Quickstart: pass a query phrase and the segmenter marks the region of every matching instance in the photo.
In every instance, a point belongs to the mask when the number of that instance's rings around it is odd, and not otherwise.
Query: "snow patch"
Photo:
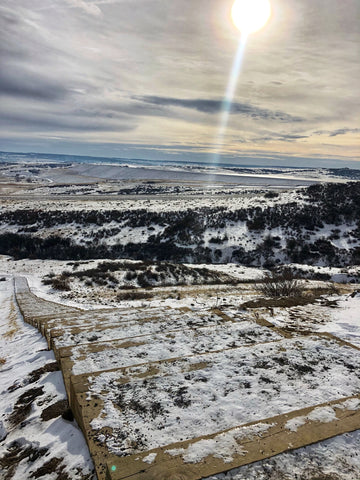
[[[306,417],[302,416],[301,416],[290,419],[285,425],[285,428],[293,432],[296,432],[300,426],[304,425],[306,422]]]
[[[174,449],[166,450],[165,452],[172,456],[177,456],[181,455],[185,463],[198,463],[206,457],[211,456],[222,459],[224,463],[228,463],[232,462],[235,455],[244,455],[248,452],[243,448],[239,442],[244,438],[251,439],[255,436],[259,436],[273,426],[273,424],[260,424],[248,427],[240,427],[218,435],[211,439],[203,439],[191,444],[185,449]]]
[[[327,407],[319,407],[313,410],[306,418],[311,421],[316,421],[324,423],[329,423],[337,419],[336,413],[335,412],[333,408],[329,406],[325,406]]]
[[[293,432],[297,432],[298,428],[306,424],[307,421],[316,421],[324,423],[328,423],[337,419],[336,414],[333,408],[329,406],[319,407],[314,409],[309,415],[296,417],[291,419],[285,424],[285,428]]]
[[[157,453],[152,453],[148,455],[141,460],[146,463],[151,464],[154,462],[157,455]]]

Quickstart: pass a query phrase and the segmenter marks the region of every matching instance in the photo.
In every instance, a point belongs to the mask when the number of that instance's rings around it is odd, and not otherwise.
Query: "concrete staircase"
[[[332,391],[328,403],[319,403],[311,392],[306,397],[305,408],[289,407],[285,413],[277,414],[277,407],[273,409],[274,414],[263,418],[260,411],[253,414],[244,410],[239,424],[234,416],[233,424],[215,432],[210,420],[208,431],[197,434],[195,425],[183,423],[181,416],[177,417],[181,436],[168,440],[168,425],[159,425],[164,433],[159,444],[149,443],[150,448],[143,444],[133,420],[135,415],[146,420],[149,426],[148,439],[156,432],[151,430],[158,420],[158,413],[166,407],[158,399],[168,392],[176,391],[175,400],[171,395],[167,401],[185,409],[188,401],[184,395],[185,388],[199,396],[211,379],[219,377],[219,384],[230,391],[243,382],[246,388],[243,366],[247,360],[256,358],[260,369],[266,372],[266,363],[277,361],[285,351],[300,353],[306,360],[307,350],[323,352],[321,359],[337,345],[340,352],[334,361],[341,362],[344,357],[349,365],[349,375],[353,373],[353,367],[359,360],[359,349],[328,334],[308,336],[282,330],[258,317],[251,318],[245,314],[234,317],[216,309],[195,311],[185,308],[124,308],[86,311],[47,301],[32,294],[24,278],[15,278],[17,301],[24,320],[39,329],[47,341],[61,367],[70,404],[76,419],[84,434],[94,461],[99,480],[139,479],[144,480],[196,480],[346,432],[360,429],[360,397],[355,387],[351,395],[337,397]],[[146,401],[151,396],[151,410],[141,411],[142,404],[131,398],[129,408],[126,398],[131,397],[133,391],[139,391]],[[213,400],[218,412],[223,411],[223,404]],[[319,411],[328,412],[323,421]],[[239,391],[239,403],[246,402]]]

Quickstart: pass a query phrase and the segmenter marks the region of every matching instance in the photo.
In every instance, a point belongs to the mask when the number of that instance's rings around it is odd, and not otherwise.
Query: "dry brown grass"
[[[332,284],[328,286],[320,287],[313,288],[305,291],[300,295],[287,297],[286,296],[282,297],[266,298],[261,297],[241,304],[239,309],[264,308],[282,307],[284,308],[289,307],[302,306],[314,303],[323,295],[332,295],[337,291]]]
[[[8,317],[8,328],[6,332],[3,335],[4,338],[11,339],[16,334],[19,329],[19,326],[17,322],[17,313],[15,305],[13,300],[11,300],[10,307],[10,309]]]
[[[4,365],[6,363],[6,359],[2,357],[0,357],[0,366]]]
[[[285,307],[289,307],[300,306],[310,304],[315,302],[315,297],[309,296],[292,296],[294,297],[271,298],[260,298],[256,299],[246,302],[242,303],[239,307],[241,309],[264,308]]]
[[[140,291],[130,290],[131,291],[126,291],[128,292],[123,291],[117,294],[116,299],[117,301],[121,301],[126,300],[124,301],[134,300],[138,300],[154,298],[153,297],[152,293]]]

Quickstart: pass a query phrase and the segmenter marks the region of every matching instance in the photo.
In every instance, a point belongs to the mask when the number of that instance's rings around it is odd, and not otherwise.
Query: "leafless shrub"
[[[116,298],[118,301],[131,300],[136,300],[149,299],[153,297],[152,293],[137,291],[131,291],[127,292],[119,292]]]
[[[43,284],[52,286],[52,288],[62,291],[69,291],[71,290],[70,279],[67,275],[61,274],[61,275],[49,278],[44,278],[43,280]]]
[[[264,296],[269,297],[282,297],[299,296],[303,293],[303,288],[302,284],[300,280],[294,276],[294,274],[290,268],[284,268],[280,270],[274,270],[268,273],[265,273],[262,279],[261,283],[256,286],[257,290],[261,292]]]

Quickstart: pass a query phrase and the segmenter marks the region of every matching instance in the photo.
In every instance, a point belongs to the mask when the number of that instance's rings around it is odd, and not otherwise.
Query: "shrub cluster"
[[[5,211],[0,214],[0,223],[18,226],[17,233],[7,233],[0,235],[0,253],[20,258],[84,259],[103,258],[127,258],[137,260],[206,263],[221,261],[232,261],[247,265],[275,266],[276,257],[285,263],[322,263],[335,266],[360,264],[360,181],[343,184],[313,185],[302,191],[299,202],[252,207],[229,210],[224,207],[204,207],[197,210],[153,212],[144,209],[124,211],[115,210],[101,211],[47,211],[39,209]],[[233,226],[240,222],[245,223],[250,233],[263,240],[253,249],[227,245],[226,227]],[[87,229],[87,239],[76,242],[74,238],[57,235],[44,239],[38,236],[39,230],[69,225],[69,231]],[[140,243],[121,244],[107,241],[120,233],[125,228],[143,228],[147,239]],[[205,240],[207,229],[218,230],[217,236],[212,236],[207,247]],[[333,226],[328,238],[322,236],[320,230],[327,225]],[[335,242],[346,237],[348,249],[342,249]],[[280,230],[284,240],[270,232]],[[337,227],[341,225],[350,225],[347,232]],[[274,191],[265,195],[270,198],[274,197]]]
[[[265,273],[260,284],[257,285],[257,289],[264,295],[267,297],[283,297],[300,296],[303,290],[303,287],[301,281],[295,277],[293,271],[289,268],[282,268],[284,269],[270,271]]]
[[[181,264],[174,264],[167,262],[139,262],[117,261],[111,262],[107,261],[99,263],[97,267],[77,271],[77,267],[74,263],[75,268],[73,272],[65,271],[57,276],[50,274],[44,278],[44,284],[50,285],[54,288],[61,290],[70,290],[70,280],[77,279],[89,286],[94,285],[103,286],[111,288],[118,288],[122,290],[131,289],[138,287],[144,288],[160,286],[211,284],[236,283],[236,280],[231,276],[212,271],[205,268],[191,268]],[[120,274],[120,278],[123,277],[123,283],[120,284],[119,277],[115,276],[116,273]]]

